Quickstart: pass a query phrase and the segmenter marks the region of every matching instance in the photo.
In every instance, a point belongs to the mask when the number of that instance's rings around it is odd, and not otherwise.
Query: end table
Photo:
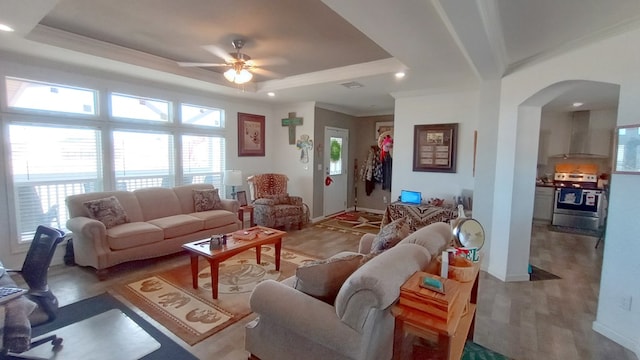
[[[250,205],[245,205],[247,206],[240,206],[238,212],[238,217],[239,219],[242,223],[242,228],[244,228],[244,214],[245,212],[249,213],[250,217],[250,222],[249,227],[253,227],[255,226],[254,219],[254,207]]]

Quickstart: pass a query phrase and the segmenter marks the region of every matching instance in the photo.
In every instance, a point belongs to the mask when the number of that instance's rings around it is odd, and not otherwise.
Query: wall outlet
[[[385,196],[383,196],[383,201],[386,205],[387,201],[387,197]]]
[[[631,311],[632,301],[632,296],[624,296],[620,298],[620,302],[619,306],[624,310],[629,311]]]

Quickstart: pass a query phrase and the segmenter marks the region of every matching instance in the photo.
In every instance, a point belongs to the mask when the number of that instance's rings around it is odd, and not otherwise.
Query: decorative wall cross
[[[296,117],[296,113],[294,112],[290,112],[287,118],[282,119],[282,125],[283,127],[288,126],[289,128],[289,144],[296,144],[296,138],[295,140],[296,135],[295,126],[302,125],[303,123],[303,118],[299,117]]]

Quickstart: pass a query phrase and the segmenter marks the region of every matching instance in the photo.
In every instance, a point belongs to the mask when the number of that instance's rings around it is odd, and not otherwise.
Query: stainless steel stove
[[[566,173],[556,173],[554,176],[555,195],[554,210],[552,224],[556,225],[572,227],[593,230],[598,230],[602,224],[604,219],[603,212],[603,191],[597,188],[598,178],[596,174]]]

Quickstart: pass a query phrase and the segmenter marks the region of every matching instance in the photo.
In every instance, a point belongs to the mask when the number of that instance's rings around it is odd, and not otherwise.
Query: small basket
[[[474,280],[474,270],[473,263],[469,260],[463,257],[455,256],[457,257],[452,257],[453,261],[448,264],[448,278],[461,282],[469,282]],[[438,263],[441,268],[442,265],[442,258],[440,254],[437,258]]]

